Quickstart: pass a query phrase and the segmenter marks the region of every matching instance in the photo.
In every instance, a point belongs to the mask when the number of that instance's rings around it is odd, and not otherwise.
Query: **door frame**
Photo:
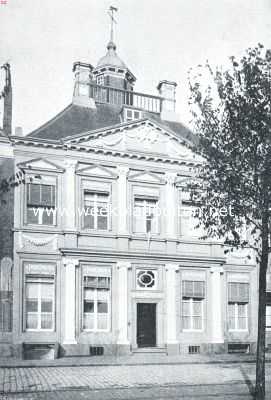
[[[138,348],[137,339],[137,303],[152,303],[156,304],[156,328],[155,326],[156,332],[156,347],[164,347],[164,318],[163,320],[164,311],[163,309],[164,303],[163,299],[159,298],[149,298],[147,297],[135,298],[132,301],[132,336],[131,340],[132,344],[132,348],[136,349]]]

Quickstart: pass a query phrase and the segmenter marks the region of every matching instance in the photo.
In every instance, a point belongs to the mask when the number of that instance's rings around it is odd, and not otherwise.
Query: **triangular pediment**
[[[42,158],[35,158],[37,159],[32,159],[21,163],[17,165],[19,168],[23,169],[34,170],[43,171],[47,171],[64,172],[65,170],[64,168],[50,161],[46,160]]]
[[[142,171],[140,172],[134,173],[130,173],[129,176],[129,181],[134,181],[150,183],[162,184],[165,183],[165,180],[163,179],[157,174],[147,171]]]
[[[114,170],[113,168],[110,168],[95,164],[87,165],[80,165],[80,163],[76,171],[76,173],[79,175],[94,176],[104,178],[117,179],[118,175]]]
[[[68,144],[107,150],[113,150],[125,152],[134,152],[159,155],[178,159],[199,161],[199,157],[191,150],[185,140],[185,139],[180,138],[174,133],[168,129],[161,126],[150,120],[142,120],[137,122],[124,124],[105,130],[101,130],[84,134],[74,138],[70,137],[65,143]]]

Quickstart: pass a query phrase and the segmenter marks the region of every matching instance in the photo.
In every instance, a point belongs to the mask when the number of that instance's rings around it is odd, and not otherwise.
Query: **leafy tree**
[[[8,192],[15,187],[19,186],[21,184],[25,184],[25,174],[23,170],[19,170],[17,173],[10,176],[6,178],[1,178],[0,181],[0,198],[3,197],[4,194]],[[1,199],[2,202],[4,202],[7,200]]]
[[[235,249],[250,248],[254,250],[259,268],[258,330],[255,395],[257,399],[265,399],[265,335],[266,277],[270,238],[271,174],[271,60],[270,51],[266,51],[263,45],[259,44],[254,48],[247,49],[243,57],[237,59],[231,56],[228,67],[213,70],[208,63],[204,67],[200,66],[194,71],[190,70],[189,79],[191,92],[190,105],[199,142],[195,150],[206,160],[198,171],[198,179],[191,184],[192,193],[202,204],[199,215],[200,224],[204,227],[207,237],[216,237],[224,240],[227,252]]]

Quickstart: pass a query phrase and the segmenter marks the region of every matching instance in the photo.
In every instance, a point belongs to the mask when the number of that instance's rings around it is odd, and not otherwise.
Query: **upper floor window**
[[[183,330],[202,330],[203,328],[204,300],[205,298],[205,281],[198,281],[182,280],[182,322]]]
[[[267,291],[266,294],[266,328],[271,329],[271,291]]]
[[[97,75],[96,80],[97,85],[101,85],[103,86],[105,85],[105,81],[104,76],[103,74],[99,74],[101,75]]]
[[[158,199],[154,198],[144,198],[135,196],[134,200],[133,223],[133,231],[136,233],[158,233]]]
[[[179,229],[179,233],[181,236],[192,237],[192,236],[197,237],[201,236],[203,233],[202,229],[198,226],[199,222],[198,215],[199,210],[192,202],[190,198],[190,193],[179,189],[178,196],[178,214],[179,222],[178,220]]]
[[[84,276],[83,281],[83,325],[83,330],[104,331],[108,331],[110,327],[110,298],[111,294],[110,283],[110,277],[106,276]]]
[[[40,276],[27,274],[25,278],[25,326],[26,330],[54,330],[54,320],[55,298],[55,285],[54,276],[49,275]]]
[[[27,198],[26,202],[27,214],[26,218],[28,224],[51,225],[56,225],[56,188],[55,184],[48,184],[46,182],[42,183],[27,183]]]
[[[249,283],[229,282],[228,285],[228,322],[229,330],[248,330],[248,315],[249,293]]]
[[[105,192],[84,191],[84,217],[83,224],[84,228],[96,230],[109,230],[109,206],[110,198],[109,193]]]
[[[126,122],[137,120],[142,118],[142,112],[140,110],[130,109],[125,108],[124,111],[124,118]]]

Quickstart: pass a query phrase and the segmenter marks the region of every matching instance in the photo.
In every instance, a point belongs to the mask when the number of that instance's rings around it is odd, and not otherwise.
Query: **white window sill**
[[[230,329],[227,331],[235,333],[242,332],[247,332],[248,334],[248,329]]]
[[[101,332],[106,333],[110,333],[111,331],[110,329],[104,330],[103,330],[99,329],[101,330],[95,329],[96,330],[92,329],[83,329],[82,332],[93,333],[98,333],[96,332],[101,333]]]
[[[25,332],[55,332],[55,330],[53,329],[26,329]]]
[[[183,329],[182,332],[187,333],[195,332],[196,333],[203,333],[204,331],[204,329]]]

